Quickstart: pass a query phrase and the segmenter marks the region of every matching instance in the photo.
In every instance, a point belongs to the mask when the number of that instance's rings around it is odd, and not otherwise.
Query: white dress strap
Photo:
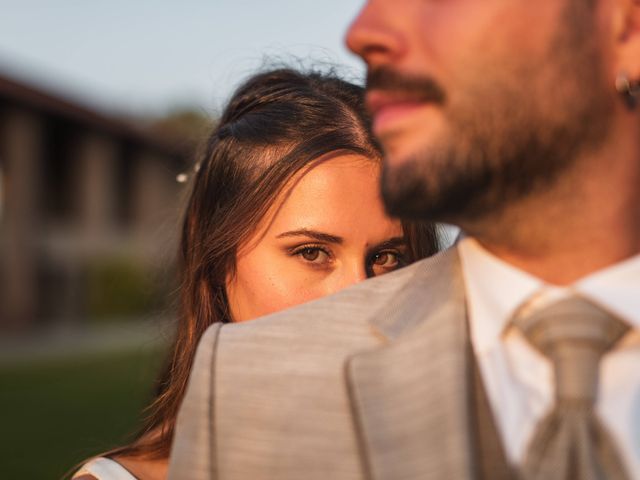
[[[90,474],[100,480],[136,480],[136,478],[121,465],[117,462],[108,458],[102,457],[96,457],[83,465],[79,471],[74,474],[72,480],[82,475]]]

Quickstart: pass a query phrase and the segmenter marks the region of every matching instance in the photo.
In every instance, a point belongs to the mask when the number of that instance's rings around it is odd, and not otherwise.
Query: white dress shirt
[[[618,345],[602,359],[596,411],[616,441],[620,453],[631,478],[640,479],[640,255],[586,276],[569,287],[559,287],[547,284],[537,278],[502,261],[485,250],[473,238],[464,238],[459,245],[468,306],[471,337],[489,399],[508,458],[514,464],[521,463],[537,423],[553,406],[554,398],[553,372],[550,362],[530,345],[509,322],[518,308],[537,308],[569,295],[578,293],[629,324],[631,329]]]
[[[72,480],[84,475],[91,475],[98,480],[136,480],[136,478],[121,465],[117,462],[111,459],[103,457],[96,457],[83,465],[79,471],[74,474]]]

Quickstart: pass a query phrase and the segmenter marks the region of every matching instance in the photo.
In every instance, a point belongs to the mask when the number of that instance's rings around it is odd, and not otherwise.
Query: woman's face
[[[353,154],[340,154],[324,160],[310,170],[295,177],[274,204],[259,226],[252,238],[240,246],[236,264],[236,273],[227,279],[227,294],[233,321],[245,321],[330,294],[364,279],[394,270],[405,264],[406,249],[401,223],[386,216],[379,194],[380,166],[367,158]]]

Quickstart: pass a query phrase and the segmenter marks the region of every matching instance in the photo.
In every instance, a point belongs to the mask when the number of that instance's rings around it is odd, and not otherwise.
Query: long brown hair
[[[284,68],[254,75],[236,90],[208,141],[195,176],[183,223],[179,259],[181,278],[181,306],[176,335],[165,370],[160,379],[157,395],[148,409],[149,413],[136,441],[128,446],[109,452],[109,455],[140,456],[151,459],[160,459],[169,455],[176,417],[187,383],[197,344],[204,331],[213,323],[230,321],[224,282],[234,270],[237,247],[253,233],[256,227],[288,180],[296,173],[327,153],[343,150],[380,161],[381,152],[370,132],[364,105],[362,88],[340,79],[332,73],[303,73]],[[419,259],[437,252],[437,236],[433,225],[421,222],[405,222],[403,226],[408,245],[409,260]]]

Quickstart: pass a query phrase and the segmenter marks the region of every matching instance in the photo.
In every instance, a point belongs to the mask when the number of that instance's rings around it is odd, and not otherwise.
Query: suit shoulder
[[[244,323],[225,325],[222,331],[224,337],[231,338],[238,336],[260,339],[285,338],[292,341],[298,339],[323,342],[361,336],[371,336],[370,320],[380,312],[388,312],[394,310],[394,303],[399,308],[406,299],[406,291],[418,288],[428,288],[432,283],[446,281],[448,274],[444,271],[450,263],[451,255],[457,255],[451,249],[414,263],[397,271],[361,282],[331,295]]]

